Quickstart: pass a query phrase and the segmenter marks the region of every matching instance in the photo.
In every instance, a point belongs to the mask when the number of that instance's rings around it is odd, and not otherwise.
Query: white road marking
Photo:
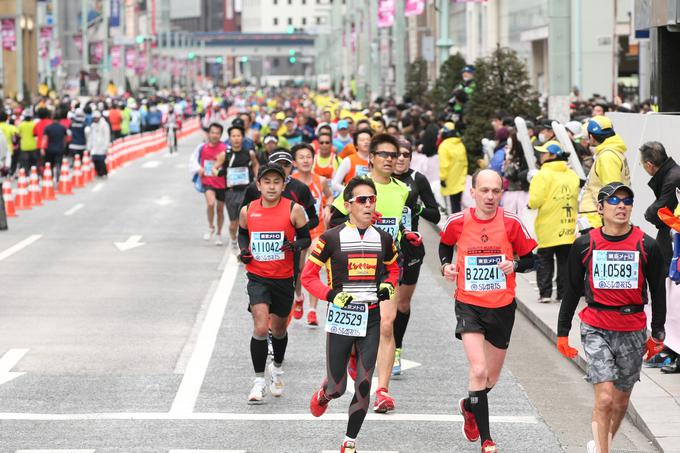
[[[141,168],[148,169],[158,168],[162,163],[159,161],[154,160],[150,160],[142,164]]]
[[[349,418],[346,413],[327,413],[318,418],[308,413],[279,414],[236,413],[153,412],[149,413],[77,413],[55,414],[25,413],[0,413],[0,420],[25,421],[81,421],[104,420],[181,420],[226,421],[312,421],[316,420],[335,421],[345,421]],[[463,422],[462,416],[450,414],[400,414],[394,413],[387,415],[382,414],[368,413],[365,419],[377,422],[434,422],[438,423]],[[494,423],[527,424],[538,424],[538,419],[533,416],[490,416],[490,421]]]
[[[174,203],[174,202],[171,198],[166,195],[164,195],[159,199],[155,200],[155,203],[159,205],[160,206],[166,206]]]
[[[15,453],[94,453],[96,449],[29,449],[24,449],[20,450],[16,450]]]
[[[14,372],[10,371],[23,357],[30,349],[9,349],[0,359],[0,385],[8,382],[25,374],[25,372]]]
[[[104,186],[104,184],[102,183],[97,183],[92,190],[93,193],[95,193],[101,190]]]
[[[213,352],[218,332],[223,320],[225,310],[234,284],[235,278],[238,273],[238,264],[233,254],[227,262],[219,283],[208,308],[203,325],[196,341],[196,345],[187,365],[185,373],[170,410],[170,414],[185,414],[193,411]]]
[[[74,214],[76,212],[81,209],[86,205],[82,203],[78,203],[80,204],[77,204],[68,210],[64,212],[65,217],[66,216],[70,216]]]
[[[41,238],[42,238],[42,235],[31,235],[26,239],[1,252],[0,253],[0,261],[12,256],[16,253],[27,247]]]
[[[133,163],[129,161],[125,163],[124,163],[121,168],[125,168],[131,165]]]
[[[420,363],[404,359],[402,359],[402,372],[407,370],[421,366]],[[348,374],[347,379],[347,383],[346,394],[342,396],[350,395],[354,395],[355,382]],[[371,386],[371,390],[373,391],[377,390],[378,386],[378,377],[374,375],[372,379]],[[394,375],[391,379],[395,379]]]
[[[167,453],[246,453],[246,450],[212,450],[192,449],[194,450],[186,449],[179,450],[177,449],[172,449],[174,450],[169,450],[169,452]]]
[[[114,245],[122,252],[123,252],[145,245],[146,243],[140,241],[142,237],[141,235],[132,235],[124,242],[114,242]]]
[[[400,453],[397,451],[367,451],[362,449],[361,452],[362,453]],[[337,450],[322,450],[322,452],[320,453],[337,453]]]
[[[188,168],[188,165],[186,164],[177,164],[176,163],[175,168],[180,169],[184,169]]]

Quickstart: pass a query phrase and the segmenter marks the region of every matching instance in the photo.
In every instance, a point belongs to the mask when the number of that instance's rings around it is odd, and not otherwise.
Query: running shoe
[[[485,440],[482,445],[482,450],[481,448],[482,453],[497,453],[498,451],[496,447],[496,444],[491,440]]]
[[[395,376],[401,375],[402,370],[401,365],[401,348],[395,348],[395,353],[392,371],[392,375]]]
[[[395,405],[394,400],[388,393],[386,388],[378,388],[375,394],[375,398],[373,410],[378,413],[386,413],[395,409]]]
[[[480,437],[478,429],[474,415],[471,411],[466,410],[464,404],[465,398],[461,398],[459,401],[459,413],[463,416],[464,422],[462,429],[464,435],[466,439],[470,442],[476,442]]]
[[[549,297],[542,297],[539,299],[539,303],[542,303],[547,304],[552,302],[552,299]]]
[[[284,384],[283,377],[284,373],[282,369],[275,366],[273,362],[269,363],[270,382],[269,389],[271,394],[276,397],[282,396],[284,388]]]
[[[357,373],[357,362],[356,355],[354,351],[352,351],[350,355],[350,359],[349,361],[347,370],[350,377],[355,381],[356,381]]]
[[[318,324],[317,318],[316,311],[309,311],[307,317],[307,324],[310,326],[317,326]]]
[[[341,453],[356,453],[357,451],[356,449],[356,445],[355,441],[351,441],[348,440],[344,441],[341,447]]]
[[[293,315],[295,319],[301,319],[303,315],[304,310],[303,305],[304,307],[304,299],[299,299],[301,300],[295,300],[294,302],[293,311]]]
[[[655,355],[648,360],[643,362],[643,366],[647,368],[661,368],[671,364],[673,360],[669,355],[664,352]]]
[[[221,236],[222,235],[216,235],[215,245],[218,246],[223,246],[223,242]]]
[[[266,391],[266,383],[264,378],[256,378],[253,386],[248,397],[248,404],[255,405],[263,404]]]
[[[324,414],[328,407],[329,400],[325,398],[325,396],[322,387],[316,392],[314,393],[310,401],[310,411],[313,416],[318,417]]]
[[[232,240],[230,241],[232,250],[237,251],[239,250],[238,241],[236,240]]]
[[[208,232],[203,235],[203,239],[206,241],[210,241],[213,237],[215,233],[215,231],[214,227],[210,227]]]
[[[597,451],[596,444],[594,440],[589,440],[586,446],[587,448],[587,453],[597,453]]]

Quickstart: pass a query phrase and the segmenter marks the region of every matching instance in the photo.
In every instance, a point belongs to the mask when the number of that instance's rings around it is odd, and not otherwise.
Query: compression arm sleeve
[[[560,305],[557,330],[557,337],[563,337],[568,336],[571,328],[572,320],[580,299],[584,293],[584,281],[586,269],[581,261],[581,257],[589,245],[589,235],[585,235],[577,239],[572,246],[569,255],[567,265],[567,279],[564,297]]]
[[[311,198],[311,204],[307,204],[305,207],[305,211],[307,215],[308,221],[307,225],[308,229],[312,229],[318,226],[320,221],[317,213],[313,198]]]
[[[239,225],[238,231],[238,235],[237,239],[238,243],[240,249],[248,249],[250,244],[249,245],[250,240],[249,235],[249,230],[240,226]]]
[[[351,163],[349,159],[345,157],[341,162],[336,171],[332,179],[331,186],[332,190],[336,192],[341,192],[344,188],[343,182],[345,177],[349,171],[351,167]]]
[[[426,220],[435,224],[437,224],[440,220],[441,215],[439,210],[438,205],[428,180],[425,178],[417,178],[416,182],[418,185],[419,194],[423,205],[423,209],[419,215]]]
[[[311,241],[310,230],[309,224],[306,224],[301,227],[296,229],[296,236],[295,245],[297,249],[302,250],[307,249],[311,245]]]
[[[446,264],[450,264],[452,261],[454,250],[454,246],[445,244],[440,241],[439,247],[439,251],[440,265],[442,266]]]
[[[658,338],[657,334],[664,331],[664,326],[666,318],[666,293],[665,282],[667,274],[667,269],[664,269],[662,255],[658,244],[646,235],[643,241],[643,246],[647,254],[647,266],[645,272],[645,277],[648,283],[651,299],[652,318],[651,323],[651,331],[653,337]]]
[[[322,300],[326,300],[328,292],[332,290],[322,282],[319,274],[321,267],[313,261],[308,260],[305,265],[301,275],[301,282],[304,288],[312,295]]]
[[[535,262],[535,255],[531,252],[523,256],[520,256],[519,260],[517,260],[517,266],[515,272],[518,273],[523,273],[528,272],[534,270]]]
[[[329,222],[332,228],[333,227],[343,224],[344,223],[349,219],[349,215],[345,215],[336,208],[333,206],[331,210],[331,217]]]

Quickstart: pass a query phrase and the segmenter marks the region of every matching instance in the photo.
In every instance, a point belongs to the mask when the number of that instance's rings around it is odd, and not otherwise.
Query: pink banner
[[[16,41],[15,24],[14,19],[2,19],[1,24],[2,49],[9,51],[16,51]]]
[[[83,47],[83,42],[81,33],[76,35],[74,35],[73,40],[74,44],[76,47],[79,53],[82,53]]]
[[[134,69],[136,65],[137,56],[136,51],[134,48],[127,48],[125,54],[125,60],[126,68],[129,69]]]
[[[121,64],[121,47],[119,46],[113,46],[111,49],[111,67],[115,69],[116,69],[120,68]]]
[[[52,39],[52,27],[43,27],[40,29],[39,38],[38,49],[40,58],[46,58],[48,53],[49,46]]]
[[[381,28],[385,28],[390,27],[394,24],[395,10],[395,0],[380,0],[378,7],[377,27]]]
[[[406,0],[405,12],[405,16],[409,17],[410,16],[416,16],[422,14],[424,10],[425,4],[425,0]]]
[[[93,43],[91,47],[92,57],[93,62],[96,64],[100,63],[103,59],[104,51],[104,46],[103,42],[99,41],[94,43]]]

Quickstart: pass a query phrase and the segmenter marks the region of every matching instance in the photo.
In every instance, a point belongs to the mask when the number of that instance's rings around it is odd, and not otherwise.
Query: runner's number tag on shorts
[[[499,255],[491,255],[487,256],[465,256],[465,291],[488,291],[506,289],[506,277],[502,270],[497,266],[503,260],[503,256]]]
[[[351,302],[341,309],[330,302],[325,325],[325,331],[329,333],[354,337],[366,337],[368,318],[368,304]]]
[[[355,176],[363,176],[368,174],[369,172],[369,167],[366,165],[357,165],[355,171]]]
[[[231,167],[227,169],[227,186],[230,187],[246,185],[250,184],[249,175],[249,171],[248,167]]]
[[[401,222],[404,227],[407,231],[411,231],[412,225],[412,221],[411,210],[408,206],[404,206],[402,213]]]
[[[638,289],[639,251],[593,250],[592,271],[593,283],[595,288],[604,289]]]
[[[284,232],[253,232],[251,236],[251,252],[255,260],[263,262],[270,261],[283,260],[285,257],[285,253],[280,250],[284,241]]]
[[[393,217],[383,217],[375,223],[375,227],[379,228],[386,232],[392,236],[393,240],[397,241],[396,240],[399,229],[399,224],[397,218]]]
[[[204,163],[204,176],[215,176],[212,174],[215,162],[214,160],[205,160]]]

